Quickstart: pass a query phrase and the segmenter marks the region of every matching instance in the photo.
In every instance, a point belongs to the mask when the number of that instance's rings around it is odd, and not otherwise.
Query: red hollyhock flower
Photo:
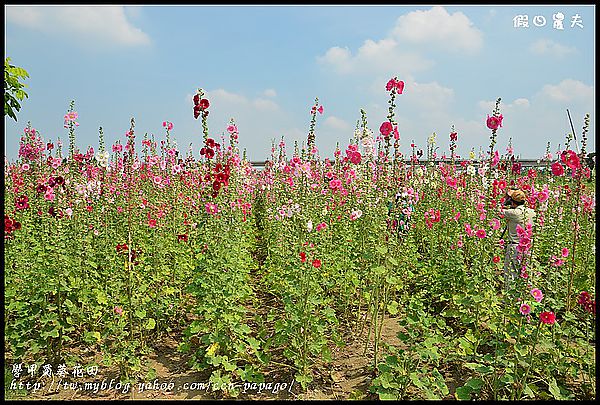
[[[206,99],[201,99],[198,105],[199,105],[202,110],[208,109],[210,104],[209,101]]]
[[[178,239],[178,241],[182,242],[180,241],[186,242],[188,241],[188,237],[187,234],[179,234],[181,235],[177,235]]]
[[[496,255],[496,256],[493,257],[493,261],[494,263],[498,263],[500,261],[500,257]]]
[[[555,323],[556,319],[555,315],[553,312],[549,311],[548,312],[544,312],[540,313],[540,321],[543,323],[551,325]]]
[[[561,161],[568,167],[572,169],[577,169],[581,167],[581,163],[579,157],[574,151],[570,150],[566,150],[561,153]]]
[[[552,174],[556,176],[562,176],[564,173],[564,167],[558,162],[556,162],[551,165]]]
[[[45,193],[45,192],[47,188],[44,184],[40,184],[36,187],[36,191],[39,193]]]
[[[218,192],[221,187],[221,183],[220,182],[215,180],[212,185],[213,190],[216,192]]]
[[[300,258],[302,263],[305,263],[306,261],[306,253],[304,252],[300,252]]]
[[[450,140],[453,141],[457,141],[457,134],[458,133],[454,132],[450,134]]]
[[[29,206],[28,201],[28,197],[25,195],[23,195],[18,198],[16,202],[16,208],[20,210],[23,210],[28,208]]]
[[[195,94],[193,98],[194,104],[197,105],[198,105],[200,101],[200,97],[199,94]]]
[[[316,268],[320,268],[321,266],[321,261],[318,259],[314,259],[312,263],[312,265]]]
[[[389,136],[389,135],[393,129],[393,127],[391,123],[386,121],[387,122],[382,123],[380,127],[380,133],[385,136]]]

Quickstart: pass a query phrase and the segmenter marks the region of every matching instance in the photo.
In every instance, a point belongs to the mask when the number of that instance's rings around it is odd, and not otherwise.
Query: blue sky
[[[28,121],[48,140],[60,138],[68,146],[68,132],[63,127],[63,117],[73,99],[80,123],[76,133],[78,147],[98,146],[98,128],[102,125],[107,146],[124,137],[134,116],[138,141],[147,133],[164,140],[163,120],[175,124],[171,136],[185,153],[191,141],[197,158],[202,137],[201,120],[194,120],[192,96],[199,87],[204,89],[211,103],[208,121],[211,136],[220,138],[232,117],[240,130],[240,146],[253,161],[268,158],[272,141],[285,137],[289,156],[295,140],[305,142],[315,96],[324,107],[324,114],[317,117],[316,140],[321,156],[331,156],[338,141],[343,150],[352,136],[362,107],[366,112],[369,126],[376,134],[388,111],[386,83],[393,75],[405,81],[405,90],[395,101],[402,153],[409,154],[412,141],[425,150],[427,137],[435,131],[440,154],[448,150],[450,129],[453,124],[459,135],[458,153],[466,156],[471,148],[488,150],[490,132],[484,123],[499,96],[505,125],[498,131],[497,146],[503,153],[510,137],[516,154],[528,159],[542,157],[549,141],[554,153],[571,130],[565,109],[569,109],[579,138],[585,112],[592,115],[587,151],[595,150],[595,5],[511,6],[441,6],[425,5],[403,6],[30,6],[5,6],[5,56],[31,74],[26,81],[29,97],[23,101],[17,122],[5,116],[5,155],[11,160],[16,159],[19,139]],[[514,17],[527,14],[529,28],[514,28]],[[563,13],[563,30],[553,29],[553,14]],[[545,17],[545,26],[534,26],[534,16]],[[571,24],[577,14],[582,26]]]

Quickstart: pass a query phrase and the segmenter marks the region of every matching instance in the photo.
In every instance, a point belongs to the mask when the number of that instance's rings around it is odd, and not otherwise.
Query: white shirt
[[[524,228],[528,222],[533,224],[533,219],[536,214],[534,210],[521,205],[514,208],[508,208],[503,210],[503,214],[508,221],[508,243],[519,243],[519,238],[516,230],[517,224]]]

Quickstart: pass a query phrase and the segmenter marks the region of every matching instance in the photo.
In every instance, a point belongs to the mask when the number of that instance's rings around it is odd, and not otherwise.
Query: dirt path
[[[154,377],[130,385],[129,388],[117,385],[119,379],[118,370],[106,367],[100,367],[97,376],[77,379],[72,377],[36,380],[42,386],[36,391],[23,396],[24,391],[7,390],[7,399],[62,400],[108,400],[119,399],[126,400],[143,399],[147,400],[190,399],[219,399],[224,398],[221,391],[213,391],[206,384],[209,380],[210,372],[191,370],[188,364],[189,355],[180,353],[177,349],[179,342],[175,336],[164,336],[156,342],[150,355],[145,358],[144,373],[154,368]],[[246,392],[241,392],[237,399],[366,399],[376,398],[369,391],[370,382],[374,376],[372,365],[373,346],[371,341],[364,354],[366,332],[362,338],[347,334],[344,338],[347,343],[343,348],[332,347],[332,361],[326,364],[322,363],[315,365],[315,378],[306,391],[302,390],[299,384],[293,381],[293,375],[283,367],[272,364],[264,371],[265,381],[273,384],[271,388],[261,390],[248,386]],[[382,342],[397,346],[401,344],[396,335],[400,329],[396,318],[386,318],[382,330]],[[280,384],[279,390],[273,389],[276,382]],[[70,387],[70,383],[77,384],[78,388]],[[60,380],[62,385],[60,389],[56,388]],[[283,362],[282,358],[275,361]],[[283,389],[283,383],[288,385]],[[93,385],[85,383],[97,383]]]

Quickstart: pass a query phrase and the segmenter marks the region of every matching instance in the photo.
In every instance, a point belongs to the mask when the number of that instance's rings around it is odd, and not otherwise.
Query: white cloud
[[[318,62],[333,67],[338,73],[347,74],[355,73],[393,75],[391,74],[407,75],[413,72],[425,70],[433,66],[433,62],[424,58],[420,54],[403,51],[395,39],[386,38],[379,41],[374,41],[370,39],[366,40],[354,56],[348,48],[332,47],[324,55],[317,58]]]
[[[5,6],[7,21],[34,30],[49,34],[65,35],[86,40],[93,40],[126,46],[145,45],[150,44],[150,37],[139,28],[133,26],[128,20],[123,6]]]
[[[586,102],[593,106],[594,94],[594,90],[593,86],[588,86],[580,81],[570,79],[566,79],[556,85],[547,84],[543,87],[540,93],[541,96],[549,98],[551,100],[561,102],[570,102],[581,101]]]
[[[436,82],[426,83],[416,83],[418,82],[408,83],[407,82],[404,89],[407,89],[406,85],[408,85],[410,90],[406,92],[406,94],[401,96],[407,98],[407,103],[412,103],[426,110],[434,111],[447,108],[454,99],[454,90],[442,86]]]
[[[528,99],[524,98],[519,98],[508,104],[503,101],[500,102],[500,112],[503,116],[510,112],[517,110],[524,110],[530,107],[530,103]],[[495,107],[496,101],[494,100],[481,100],[478,104],[483,113],[491,115]]]
[[[317,56],[317,61],[323,65],[331,67],[338,73],[345,74],[396,75],[407,76],[431,68],[434,64],[433,60],[426,58],[422,52],[422,44],[438,46],[442,50],[475,52],[483,47],[483,35],[463,13],[457,12],[450,14],[442,7],[437,6],[427,11],[416,11],[400,16],[387,37],[378,40],[374,39],[366,39],[360,47],[354,52],[347,47],[334,46],[330,48],[321,56]],[[412,49],[406,45],[415,45],[419,48]]]
[[[273,98],[277,96],[277,94],[275,90],[273,89],[266,89],[263,93],[264,96],[266,97]]]
[[[271,100],[266,99],[262,98],[257,98],[252,101],[252,105],[259,110],[266,111],[276,111],[279,107],[276,103]]]
[[[350,131],[350,136],[351,134],[352,126],[342,119],[334,116],[330,116],[324,121],[324,125],[334,130],[345,131]]]
[[[440,49],[452,50],[477,51],[483,47],[483,33],[461,12],[456,12],[450,15],[442,6],[435,6],[428,10],[424,11],[420,10],[411,12],[398,18],[396,25],[392,31],[392,36],[398,40],[418,44],[432,44],[440,46]]]
[[[563,45],[547,39],[541,39],[531,44],[530,49],[533,53],[540,55],[544,55],[548,54],[556,57],[561,58],[569,54],[576,52],[576,48]]]

